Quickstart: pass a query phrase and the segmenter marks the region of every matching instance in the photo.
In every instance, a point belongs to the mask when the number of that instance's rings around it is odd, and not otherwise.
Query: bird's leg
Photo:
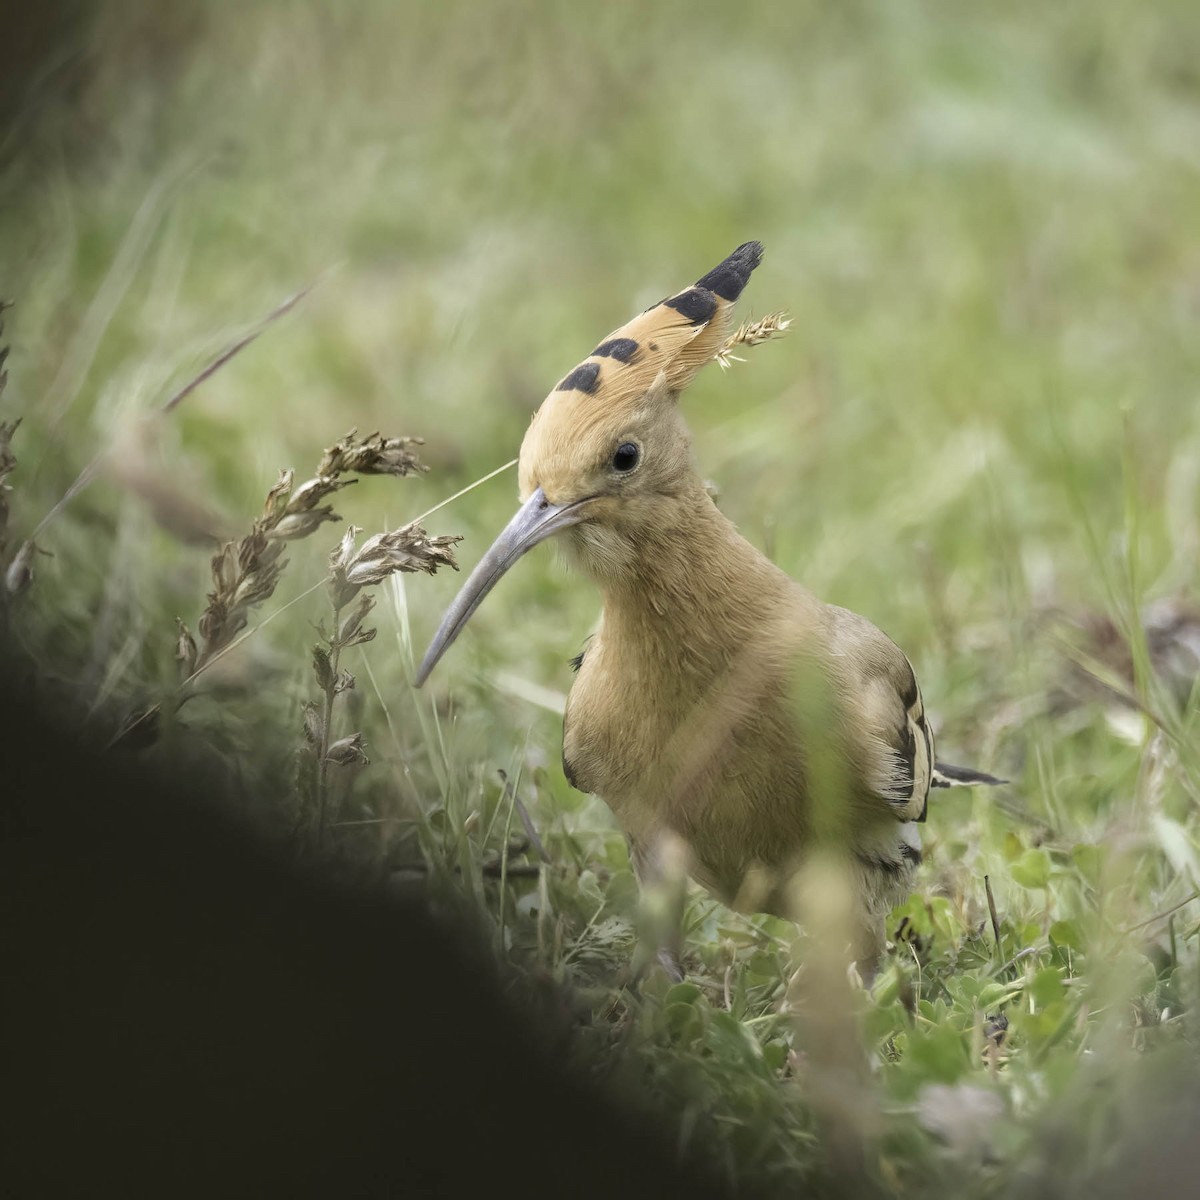
[[[855,938],[852,944],[853,966],[865,990],[870,991],[879,969],[886,947],[886,931],[884,917],[872,914],[864,914],[860,919]]]
[[[632,867],[639,887],[639,962],[635,962],[635,973],[640,976],[650,964],[643,957],[645,948],[653,948],[656,959],[672,982],[682,982],[684,974],[680,961],[681,949],[681,932],[686,894],[683,845],[670,835],[662,834],[649,843],[640,842],[630,835],[626,838]]]
[[[685,975],[676,951],[667,947],[663,947],[658,950],[656,957],[658,962],[672,983],[683,982]]]

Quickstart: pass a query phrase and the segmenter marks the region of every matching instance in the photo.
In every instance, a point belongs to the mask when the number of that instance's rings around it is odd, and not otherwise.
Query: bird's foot
[[[683,981],[685,977],[683,969],[675,952],[671,949],[664,947],[658,951],[656,958],[672,983],[678,983]]]

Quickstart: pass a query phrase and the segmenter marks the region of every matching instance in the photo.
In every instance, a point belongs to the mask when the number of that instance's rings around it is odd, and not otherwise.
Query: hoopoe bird
[[[737,909],[791,916],[788,881],[818,846],[835,849],[853,883],[853,957],[870,971],[885,946],[885,916],[908,895],[921,854],[920,832],[931,787],[1001,782],[980,772],[940,765],[913,667],[898,646],[863,616],[822,602],[762,555],[717,508],[693,460],[678,397],[702,366],[727,354],[733,307],[763,256],[760,242],[746,242],[696,283],[654,305],[608,336],[555,386],[533,417],[518,456],[521,507],[461,588],[434,637],[415,678],[419,687],[501,576],[533,546],[557,536],[572,562],[597,585],[604,600],[600,624],[579,659],[564,714],[563,767],[570,785],[603,798],[626,834],[635,871],[643,883],[652,870],[656,843],[665,835],[684,847],[687,874],[722,902]]]

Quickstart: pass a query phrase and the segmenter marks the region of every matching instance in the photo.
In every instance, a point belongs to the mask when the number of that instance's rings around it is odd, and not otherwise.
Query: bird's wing
[[[922,696],[911,664],[900,648],[868,620],[848,610],[827,606],[829,643],[858,761],[854,764],[868,791],[885,801],[899,821],[923,820],[936,760],[933,734],[925,714]]]

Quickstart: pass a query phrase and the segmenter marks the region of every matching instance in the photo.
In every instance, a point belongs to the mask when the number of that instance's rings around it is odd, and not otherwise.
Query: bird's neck
[[[735,653],[774,610],[793,583],[748,541],[716,507],[698,480],[696,486],[664,507],[662,519],[630,540],[633,559],[626,570],[598,579],[604,606],[602,634],[604,641],[652,664],[666,655],[675,673],[693,666],[698,674],[708,674]]]

